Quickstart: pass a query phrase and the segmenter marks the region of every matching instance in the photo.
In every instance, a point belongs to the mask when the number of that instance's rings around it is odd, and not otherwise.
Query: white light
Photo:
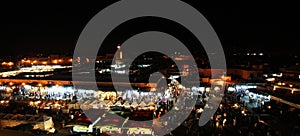
[[[223,125],[224,127],[227,120],[225,118],[223,121]]]
[[[228,90],[230,92],[235,92],[237,90],[233,87],[228,87],[227,91]]]
[[[31,85],[26,85],[23,87],[27,90],[31,89]]]
[[[125,70],[116,70],[115,72],[118,74],[125,74]]]
[[[202,92],[203,93],[205,89],[205,87],[201,87],[199,88],[200,92]]]
[[[275,78],[267,78],[266,80],[269,82],[271,82],[275,81]]]
[[[220,91],[220,87],[217,86],[213,89],[216,91]]]
[[[206,92],[210,92],[210,88],[208,86],[205,90]]]
[[[197,110],[197,113],[202,113],[204,110],[201,108]]]
[[[241,85],[241,88],[243,89],[247,89],[249,88],[245,85]]]

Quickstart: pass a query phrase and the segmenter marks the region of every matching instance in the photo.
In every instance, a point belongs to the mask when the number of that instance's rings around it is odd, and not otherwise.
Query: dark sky
[[[22,54],[26,55],[29,54],[46,53],[59,54],[71,54],[75,46],[77,39],[87,22],[102,9],[114,1],[107,1],[100,3],[72,3],[68,4],[52,3],[25,3],[1,5],[0,12],[1,17],[0,26],[0,48],[0,56],[14,56]],[[300,44],[299,31],[299,8],[292,6],[287,6],[283,7],[282,5],[275,6],[254,4],[253,6],[238,5],[214,6],[208,6],[194,0],[189,0],[188,3],[197,8],[208,20],[214,28],[222,42],[224,48],[227,53],[232,51],[261,50],[267,52],[286,53],[286,54],[298,52],[297,48]],[[123,34],[119,31],[118,35],[112,37],[117,39],[111,39],[111,41],[118,41],[122,38],[118,36]],[[111,42],[107,44],[115,44]]]

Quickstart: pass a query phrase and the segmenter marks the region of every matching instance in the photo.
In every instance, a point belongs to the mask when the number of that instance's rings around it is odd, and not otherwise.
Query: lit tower
[[[120,44],[117,46],[117,51],[116,56],[117,54],[116,59],[116,65],[118,65],[122,64],[123,55]]]

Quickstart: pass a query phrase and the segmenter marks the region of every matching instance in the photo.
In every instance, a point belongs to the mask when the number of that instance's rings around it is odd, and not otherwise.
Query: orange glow
[[[47,61],[43,61],[42,64],[46,65],[47,63]]]
[[[23,83],[21,84],[24,86],[27,84]]]
[[[185,59],[176,57],[175,60],[181,61]]]
[[[15,64],[12,62],[8,62],[8,66],[11,66]]]
[[[57,61],[61,62],[64,60],[60,59]]]
[[[52,63],[57,64],[58,63],[57,60],[53,60]]]
[[[13,85],[12,81],[11,83],[10,81],[9,85]]]
[[[72,62],[73,60],[74,59],[69,59],[69,62]]]
[[[9,66],[13,66],[15,64],[12,62],[2,62],[2,65]]]
[[[43,85],[40,83],[37,85],[40,87]]]
[[[36,59],[35,61],[34,59],[33,63],[37,63]]]

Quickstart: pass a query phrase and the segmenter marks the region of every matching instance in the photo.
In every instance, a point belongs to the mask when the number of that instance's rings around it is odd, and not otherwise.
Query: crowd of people
[[[271,101],[264,106],[254,107],[250,107],[251,103],[245,102],[242,98],[243,95],[238,95],[234,92],[225,91],[223,98],[216,112],[211,118],[209,122],[203,126],[198,125],[199,119],[203,110],[208,106],[207,101],[210,99],[211,95],[210,91],[205,89],[196,93],[191,93],[191,91],[186,91],[175,81],[170,83],[165,92],[155,92],[139,92],[121,93],[111,97],[105,97],[107,101],[111,101],[110,111],[123,111],[121,112],[115,112],[126,118],[143,121],[147,120],[162,119],[158,121],[158,126],[167,128],[167,130],[173,130],[168,135],[250,135],[264,135],[269,136],[278,135],[293,135],[300,134],[299,123],[300,122],[299,117],[300,114],[299,109],[292,108],[279,102]],[[78,99],[68,100],[49,100],[35,99],[31,101],[16,101],[12,99],[10,100],[1,100],[0,105],[0,109],[2,113],[27,114],[47,114],[52,116],[54,121],[59,123],[64,126],[71,122],[76,123],[84,121],[87,124],[91,124],[92,120],[87,117],[84,111],[80,109],[68,108],[68,103],[76,103]],[[146,103],[146,108],[148,103],[153,102],[153,108],[144,110],[142,105],[131,106],[132,102]],[[191,105],[187,106],[181,103],[193,98],[191,97],[196,97],[197,101],[196,106]],[[169,127],[171,124],[178,124],[176,129]],[[187,116],[186,112],[190,110],[188,109],[192,107],[192,112]],[[129,102],[129,107],[125,108],[124,104]],[[117,103],[119,103],[124,106],[117,106]],[[172,111],[172,115],[166,114]],[[290,127],[290,131],[284,130]]]
[[[177,135],[181,134],[190,135],[210,135],[214,136],[225,135],[231,135],[254,136],[260,135],[269,136],[296,135],[300,135],[299,122],[299,116],[300,114],[299,109],[292,108],[288,106],[278,102],[272,101],[268,104],[270,106],[261,107],[256,110],[251,109],[234,93],[225,92],[225,96],[223,97],[222,102],[219,106],[217,112],[213,115],[208,123],[203,126],[199,126],[198,124],[201,113],[199,113],[197,108],[194,109],[184,123],[180,125],[177,129],[173,130],[169,135]],[[270,112],[261,112],[268,110]],[[273,108],[269,108],[272,106]]]

